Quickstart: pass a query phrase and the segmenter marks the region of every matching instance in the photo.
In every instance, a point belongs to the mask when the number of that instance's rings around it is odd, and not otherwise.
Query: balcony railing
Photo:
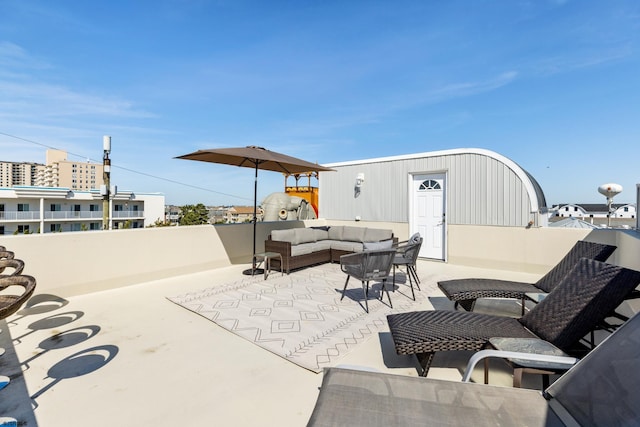
[[[2,211],[0,214],[0,221],[40,221],[40,211]]]
[[[137,211],[131,210],[127,210],[125,211],[114,211],[112,214],[112,218],[116,218],[120,219],[125,218],[143,218],[144,216],[144,211],[138,210]]]
[[[44,211],[44,219],[58,219],[62,220],[69,219],[102,219],[103,215],[102,211]]]
[[[44,220],[76,220],[99,219],[103,219],[103,211],[44,211]],[[40,221],[40,211],[0,211],[0,221]],[[128,210],[124,211],[116,211],[112,212],[112,219],[137,219],[144,218],[144,211],[140,210]]]

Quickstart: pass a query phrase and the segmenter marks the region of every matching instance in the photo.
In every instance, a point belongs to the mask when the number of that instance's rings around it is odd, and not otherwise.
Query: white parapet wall
[[[64,297],[118,287],[188,273],[231,265],[220,238],[211,225],[182,227],[167,227],[125,230],[76,232],[9,236],[2,236],[0,243],[26,263],[24,273],[36,277],[38,284],[37,293],[51,293]]]
[[[240,264],[250,265],[253,251],[253,224],[242,224],[218,226],[205,225],[105,231],[97,231],[0,236],[0,244],[15,252],[16,257],[26,262],[24,274],[34,275],[38,282],[37,293],[49,293],[64,297],[120,287],[173,276]],[[640,233],[633,230],[603,230],[478,226],[450,225],[447,229],[447,262],[451,264],[543,274],[556,264],[579,239],[613,244],[618,247],[608,262],[640,271]],[[285,221],[258,223],[256,229],[256,252],[264,251],[264,241],[273,229],[330,225],[350,225],[391,229],[400,241],[408,237],[408,227],[405,223],[315,220],[311,221]]]

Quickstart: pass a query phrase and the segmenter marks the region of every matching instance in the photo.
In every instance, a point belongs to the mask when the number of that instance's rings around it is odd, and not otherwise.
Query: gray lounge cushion
[[[315,242],[311,242],[313,243],[305,243],[294,245],[291,246],[291,255],[294,256],[310,254],[317,251]]]
[[[363,249],[363,243],[359,242],[343,241],[337,241],[331,240],[331,250],[338,250],[354,252],[361,252]]]
[[[328,239],[322,239],[324,240],[319,240],[315,242],[315,251],[326,250],[332,249],[331,248],[332,241]]]

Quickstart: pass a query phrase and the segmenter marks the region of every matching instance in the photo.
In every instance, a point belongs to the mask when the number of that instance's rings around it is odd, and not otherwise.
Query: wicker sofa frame
[[[590,348],[580,343],[581,339],[597,328],[599,324],[625,300],[640,283],[640,272],[588,259],[582,258],[549,295],[520,319],[478,313],[457,311],[426,311],[402,313],[386,316],[397,353],[401,355],[416,355],[420,364],[422,376],[426,376],[435,352],[467,350],[478,351],[484,348],[492,337],[539,338],[549,342],[569,354],[580,358]]]

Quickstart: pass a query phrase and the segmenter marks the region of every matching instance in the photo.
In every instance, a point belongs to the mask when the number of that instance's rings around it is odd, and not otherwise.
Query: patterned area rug
[[[351,279],[344,300],[340,299],[346,276],[340,269],[339,264],[325,264],[283,275],[273,271],[265,282],[262,275],[253,277],[245,276],[238,281],[168,298],[172,301],[210,320],[233,333],[302,367],[318,373],[325,367],[332,366],[353,349],[387,327],[386,314],[412,310],[436,288],[434,279],[421,280],[421,291],[416,291],[416,303],[411,298],[411,292],[405,281],[405,274],[396,272],[397,280],[395,292],[390,292],[394,308],[390,308],[386,292],[382,303],[379,298],[382,282],[371,282],[368,302],[369,313],[365,313],[363,292],[359,281]],[[391,290],[391,277],[387,282],[387,288]]]

